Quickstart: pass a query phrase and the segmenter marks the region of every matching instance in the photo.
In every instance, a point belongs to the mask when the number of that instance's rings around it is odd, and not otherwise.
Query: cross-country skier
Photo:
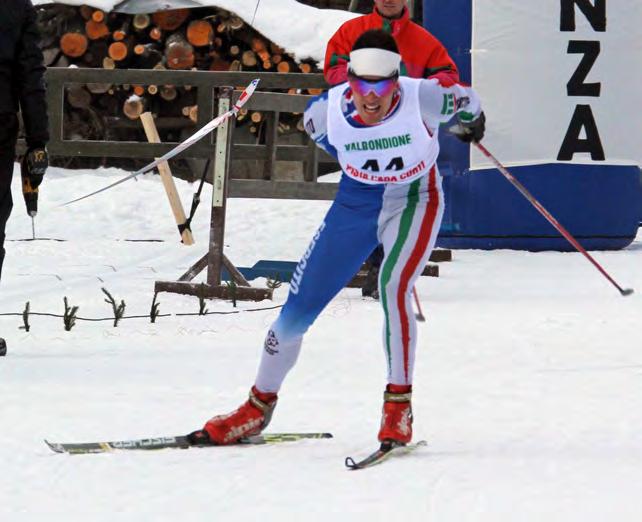
[[[439,150],[437,136],[439,125],[457,113],[459,136],[466,142],[482,140],[485,120],[478,97],[471,88],[449,82],[445,86],[437,79],[413,79],[400,76],[400,56],[394,39],[382,30],[369,30],[357,39],[350,54],[348,82],[339,85],[311,101],[304,115],[306,130],[317,144],[337,157],[343,172],[336,198],[299,263],[291,281],[287,301],[267,333],[258,374],[247,401],[232,413],[214,417],[190,436],[192,443],[232,444],[244,437],[259,433],[268,425],[277,402],[277,394],[288,372],[296,363],[304,334],[331,299],[346,285],[378,243],[384,245],[384,258],[379,277],[379,288],[384,315],[383,344],[388,371],[379,441],[406,445],[412,438],[411,398],[417,329],[411,301],[412,288],[428,259],[439,231],[444,205],[440,177],[435,164]]]
[[[349,53],[358,37],[368,29],[380,29],[391,34],[395,40],[401,56],[400,75],[415,78],[424,78],[437,77],[444,83],[448,81],[459,82],[459,76],[456,65],[441,42],[423,27],[410,20],[410,11],[405,0],[374,0],[373,12],[349,20],[343,23],[327,43],[324,66],[324,76],[329,85],[333,86],[347,81]],[[383,247],[378,245],[366,262],[367,274],[361,290],[363,295],[378,299],[378,276],[383,256]]]

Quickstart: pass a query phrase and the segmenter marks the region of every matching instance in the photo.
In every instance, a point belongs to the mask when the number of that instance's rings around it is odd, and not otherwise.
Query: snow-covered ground
[[[8,340],[9,352],[0,362],[0,520],[97,521],[306,520],[481,522],[527,521],[638,522],[642,516],[642,408],[641,293],[623,299],[580,254],[456,251],[452,263],[441,264],[441,278],[422,278],[417,287],[428,321],[420,327],[414,398],[415,438],[428,440],[428,448],[361,473],[345,471],[343,458],[362,455],[375,447],[386,365],[379,339],[381,313],[377,302],[362,298],[358,289],[344,289],[309,331],[298,365],[285,383],[270,431],[332,431],[335,439],[277,446],[72,456],[52,454],[42,440],[76,441],[188,433],[213,415],[240,405],[253,381],[264,333],[278,309],[218,315],[123,320],[116,329],[108,322],[80,322],[68,333],[58,317],[31,317],[31,332],[20,331],[21,317],[0,316],[0,335]],[[148,314],[155,280],[174,280],[205,252],[208,236],[207,194],[194,222],[195,247],[181,246],[159,178],[150,175],[66,208],[56,206],[124,175],[118,171],[76,172],[50,169],[42,188],[36,235],[65,241],[19,241],[31,237],[31,223],[24,210],[17,169],[14,184],[15,209],[8,228],[7,256],[0,293],[0,313],[21,312],[28,300],[32,311],[62,313],[64,295],[83,317],[110,317],[101,286],[127,303],[126,315]],[[329,202],[230,200],[225,253],[239,265],[249,266],[259,259],[298,259]],[[642,290],[642,235],[628,250],[594,254],[622,285]],[[198,299],[161,293],[160,313],[197,312]],[[283,303],[288,285],[282,285],[272,303],[240,303],[237,311]],[[193,187],[178,181],[184,204],[188,207]],[[211,301],[209,310],[234,311],[230,303]]]

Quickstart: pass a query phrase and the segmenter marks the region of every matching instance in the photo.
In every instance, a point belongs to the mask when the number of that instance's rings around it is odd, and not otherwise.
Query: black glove
[[[22,172],[28,177],[32,188],[37,188],[41,183],[46,170],[48,166],[48,155],[46,150],[43,146],[38,148],[30,148],[24,156],[21,163]]]
[[[476,142],[480,142],[483,138],[485,131],[485,115],[482,111],[476,119],[469,121],[465,121],[459,118],[458,119],[458,124],[450,128],[450,131],[462,141],[466,143]]]

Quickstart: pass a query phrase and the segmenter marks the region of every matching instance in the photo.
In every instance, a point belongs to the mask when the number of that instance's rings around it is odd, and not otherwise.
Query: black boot
[[[7,352],[7,350],[6,341],[2,338],[0,338],[0,356],[5,356]]]

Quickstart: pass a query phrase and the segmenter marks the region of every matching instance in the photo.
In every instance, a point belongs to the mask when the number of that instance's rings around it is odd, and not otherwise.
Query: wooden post
[[[268,114],[266,118],[265,138],[266,152],[266,157],[264,162],[263,179],[274,181],[274,176],[276,169],[276,151],[278,136],[278,128],[279,112],[275,111]]]
[[[221,270],[223,262],[223,250],[225,223],[227,184],[227,178],[229,170],[229,160],[231,148],[231,126],[228,119],[217,128],[214,155],[213,187],[212,196],[210,237],[207,281],[208,285],[217,286],[221,285]],[[233,89],[229,87],[224,87],[219,90],[218,105],[218,115],[223,114],[230,110]]]
[[[186,216],[179,197],[170,168],[167,162],[163,162],[158,165],[158,169],[176,222],[184,244],[189,245],[194,244],[194,240],[190,229],[185,228]],[[149,111],[139,115],[149,143],[160,143],[160,138],[152,115]]]

